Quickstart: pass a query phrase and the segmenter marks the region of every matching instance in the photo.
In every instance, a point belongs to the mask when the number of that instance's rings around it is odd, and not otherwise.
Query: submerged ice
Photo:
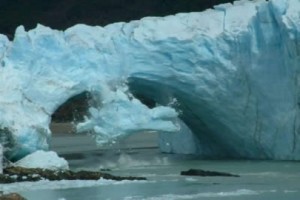
[[[164,17],[149,17],[127,23],[116,23],[103,27],[95,26],[77,25],[64,31],[58,31],[39,25],[34,29],[26,32],[22,26],[17,29],[13,41],[9,41],[6,36],[0,35],[0,114],[1,130],[9,130],[12,134],[10,157],[21,157],[36,150],[48,148],[48,139],[52,136],[49,127],[52,113],[62,104],[71,97],[86,91],[92,93],[93,101],[85,120],[77,125],[78,132],[92,132],[100,144],[131,134],[146,131],[157,131],[162,135],[160,143],[162,150],[169,152],[198,154],[204,157],[224,157],[274,159],[300,159],[299,118],[299,56],[300,2],[295,0],[237,1],[232,5],[227,3],[199,13],[185,13]],[[150,109],[134,96],[143,96],[156,102],[156,107]],[[179,103],[175,106],[169,106],[174,98]]]

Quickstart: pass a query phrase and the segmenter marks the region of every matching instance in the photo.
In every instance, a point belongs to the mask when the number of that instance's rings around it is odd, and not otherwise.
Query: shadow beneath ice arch
[[[84,117],[87,113],[91,98],[91,96],[90,92],[86,91],[83,92],[70,98],[64,103],[60,106],[58,108],[52,115],[52,122],[55,123],[69,123],[73,122],[82,121]]]
[[[159,75],[151,77],[145,78],[143,74],[135,74],[128,79],[129,88],[133,95],[137,97],[143,97],[139,100],[143,102],[154,102],[157,104],[174,108],[179,114],[178,119],[181,128],[179,132],[170,134],[164,133],[159,133],[159,145],[161,150],[166,153],[185,154],[193,154],[203,158],[234,158],[240,155],[229,141],[234,139],[229,140],[226,134],[222,134],[222,131],[216,131],[211,128],[214,127],[219,126],[219,119],[214,116],[213,109],[210,109],[210,103],[200,98],[193,91],[194,86],[188,83],[166,78],[161,81]],[[221,127],[220,130],[225,131]]]

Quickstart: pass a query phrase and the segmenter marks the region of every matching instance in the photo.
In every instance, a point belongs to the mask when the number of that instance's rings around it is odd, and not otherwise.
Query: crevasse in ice
[[[2,129],[6,127],[13,133],[15,145],[11,152],[11,157],[20,157],[39,149],[47,149],[51,133],[48,127],[51,120],[51,115],[60,105],[73,96],[88,90],[97,101],[89,110],[89,114],[83,122],[76,125],[79,132],[92,131],[100,144],[126,135],[143,131],[156,131],[162,133],[160,145],[165,152],[194,153],[207,157],[264,158],[271,159],[300,159],[299,120],[299,62],[300,2],[296,0],[236,1],[234,5],[228,4],[219,5],[212,9],[197,13],[185,13],[164,17],[148,17],[128,23],[116,23],[103,27],[95,26],[77,25],[64,31],[58,31],[39,25],[34,29],[26,32],[22,26],[18,28],[12,43],[4,35],[0,35],[0,120]],[[131,93],[142,95],[156,102],[157,106],[151,109],[146,106]],[[178,103],[175,108],[169,105],[174,98]]]

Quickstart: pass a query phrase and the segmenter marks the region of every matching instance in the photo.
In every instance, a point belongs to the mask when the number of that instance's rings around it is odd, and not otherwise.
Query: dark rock
[[[101,178],[106,179],[119,181],[124,180],[146,180],[146,178],[142,177],[124,177],[116,176],[106,173],[90,171],[81,171],[75,172],[70,170],[58,171],[36,168],[9,167],[4,169],[4,173],[0,175],[0,183],[9,183],[29,181],[37,181],[45,179],[50,180],[97,180]]]
[[[239,177],[241,176],[229,173],[223,172],[211,171],[207,171],[199,169],[191,169],[187,171],[183,171],[182,170],[181,175],[190,176],[217,176],[234,177]]]
[[[12,194],[2,195],[0,196],[0,200],[27,200],[25,198],[20,195],[16,193],[10,193]]]

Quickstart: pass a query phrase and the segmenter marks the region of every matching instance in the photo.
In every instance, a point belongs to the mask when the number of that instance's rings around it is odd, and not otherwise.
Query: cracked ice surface
[[[16,145],[12,152],[16,156],[21,156],[39,149],[48,149],[47,140],[51,134],[48,126],[51,120],[51,114],[63,103],[71,97],[88,90],[98,98],[99,103],[91,107],[89,117],[77,126],[78,131],[93,131],[99,143],[125,135],[147,130],[152,131],[165,132],[161,144],[163,150],[181,153],[196,153],[206,157],[222,157],[284,159],[300,159],[299,132],[299,60],[300,2],[296,0],[247,1],[243,0],[230,4],[219,5],[212,9],[197,13],[185,13],[164,17],[149,17],[127,23],[116,23],[104,27],[77,25],[64,31],[58,31],[39,25],[34,29],[26,32],[22,26],[17,29],[14,40],[10,43],[5,36],[0,35],[0,119],[2,127],[8,127],[14,136]],[[131,92],[142,95],[162,105],[152,109],[148,108],[130,94]],[[177,118],[177,112],[168,105],[169,99],[177,98],[181,121]],[[165,135],[174,133],[183,135],[178,137]],[[189,145],[192,141],[196,143],[186,149],[181,148]],[[179,131],[178,125],[183,123],[184,127]]]

